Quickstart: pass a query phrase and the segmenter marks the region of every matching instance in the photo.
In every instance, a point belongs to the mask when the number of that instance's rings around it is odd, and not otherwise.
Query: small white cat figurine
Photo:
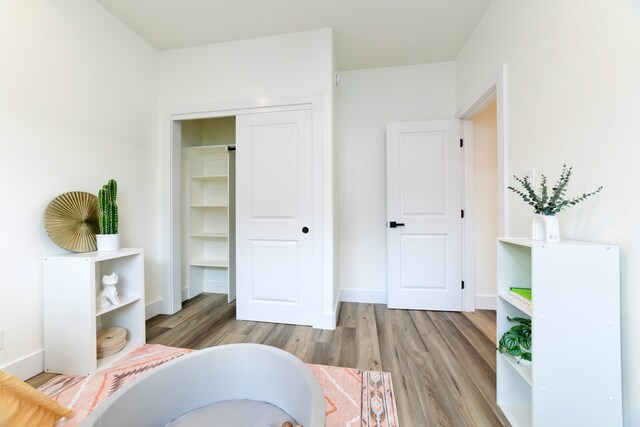
[[[108,307],[112,305],[119,305],[120,301],[117,294],[117,290],[116,285],[118,282],[118,277],[115,272],[110,275],[104,275],[102,279],[102,283],[103,287],[96,300],[96,304],[97,308],[104,308]]]

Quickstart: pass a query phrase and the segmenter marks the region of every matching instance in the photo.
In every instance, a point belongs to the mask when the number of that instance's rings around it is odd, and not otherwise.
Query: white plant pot
[[[532,240],[540,240],[550,242],[556,242],[560,241],[559,230],[559,222],[556,216],[549,215],[535,214],[532,225]]]
[[[517,362],[520,366],[527,367],[531,367],[532,365],[532,361],[527,360],[520,358]]]
[[[102,252],[120,250],[120,239],[119,234],[110,234],[106,235],[98,234],[96,235],[97,243],[97,250]]]

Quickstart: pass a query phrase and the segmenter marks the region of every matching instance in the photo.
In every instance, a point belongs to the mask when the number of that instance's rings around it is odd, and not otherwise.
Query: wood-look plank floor
[[[223,344],[245,342],[260,343],[279,347],[293,354],[305,362],[311,363],[391,372],[401,427],[443,426],[500,426],[509,424],[495,403],[495,312],[482,310],[470,313],[399,310],[391,310],[381,305],[342,302],[337,327],[333,332],[300,326],[235,320],[235,303],[227,304],[226,295],[203,294],[184,303],[181,312],[171,316],[159,315],[147,321],[147,342],[186,348],[200,349]],[[28,381],[35,386],[49,379],[42,374]]]

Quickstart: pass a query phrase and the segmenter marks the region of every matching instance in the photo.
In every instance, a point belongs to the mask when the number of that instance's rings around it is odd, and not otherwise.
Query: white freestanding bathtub
[[[294,356],[277,348],[258,344],[231,344],[200,350],[166,363],[131,381],[106,399],[91,412],[80,426],[107,427],[119,426],[153,427],[164,426],[180,417],[182,419],[200,411],[200,415],[190,419],[190,423],[176,423],[171,425],[197,425],[192,422],[206,415],[206,425],[245,426],[267,426],[280,427],[280,425],[266,423],[259,413],[250,421],[252,408],[263,403],[274,406],[289,415],[294,422],[305,427],[323,427],[325,423],[325,406],[323,392],[316,378],[306,365]],[[216,414],[219,402],[224,402],[220,414]],[[238,414],[238,423],[233,421],[234,414]]]

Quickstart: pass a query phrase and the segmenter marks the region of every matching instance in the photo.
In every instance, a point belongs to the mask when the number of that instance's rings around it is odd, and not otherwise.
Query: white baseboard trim
[[[324,312],[317,318],[313,325],[313,328],[320,329],[331,330],[335,330],[337,325],[338,316],[341,302],[339,298],[335,302],[334,308],[332,312]]]
[[[157,300],[147,303],[145,307],[145,320],[147,320],[157,315],[162,313],[162,306],[163,300],[161,299],[157,299]]]
[[[341,288],[339,296],[339,300],[345,302],[367,303],[378,304],[387,304],[387,290],[376,290],[354,289],[349,289]]]
[[[312,327],[316,329],[335,330],[337,325],[337,314],[333,312],[323,312]]]
[[[0,369],[24,381],[43,372],[44,370],[44,350],[39,350],[29,355],[10,363],[5,366],[0,366]]]
[[[203,291],[208,293],[227,294],[228,292],[228,285],[226,282],[210,281],[205,281],[203,285]]]
[[[476,309],[480,309],[497,310],[497,295],[476,295],[475,301]]]

